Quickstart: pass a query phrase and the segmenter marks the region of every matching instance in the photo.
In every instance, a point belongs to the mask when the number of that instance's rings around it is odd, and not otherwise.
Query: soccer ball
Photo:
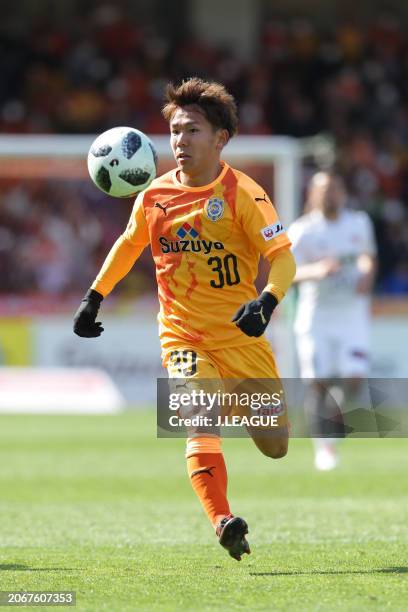
[[[156,176],[157,166],[157,154],[150,139],[142,132],[134,128],[126,127],[115,127],[104,132],[95,139],[90,148],[87,160],[88,170],[91,178],[97,187],[107,194],[116,197],[124,198],[133,196],[146,188]]]

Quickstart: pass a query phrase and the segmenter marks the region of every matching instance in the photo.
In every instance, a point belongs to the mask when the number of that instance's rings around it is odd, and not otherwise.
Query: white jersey
[[[293,246],[292,250],[298,266],[314,263],[325,258],[336,258],[341,266],[338,272],[320,280],[307,280],[299,283],[299,295],[295,331],[300,334],[322,325],[332,325],[337,320],[341,320],[347,325],[346,317],[368,313],[369,309],[369,297],[356,294],[356,287],[360,273],[357,266],[358,257],[363,254],[375,255],[376,247],[372,223],[366,212],[344,209],[335,220],[329,220],[320,211],[316,210],[301,217],[290,226],[288,233]]]

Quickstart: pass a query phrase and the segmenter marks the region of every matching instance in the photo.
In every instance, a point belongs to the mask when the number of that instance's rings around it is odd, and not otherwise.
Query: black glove
[[[275,296],[268,292],[264,292],[256,299],[248,302],[241,306],[235,315],[232,320],[245,334],[251,337],[259,337],[264,333],[273,312],[278,303],[278,301]]]
[[[91,338],[92,337],[99,337],[104,330],[101,323],[96,321],[96,319],[103,296],[93,289],[89,289],[83,299],[80,306],[74,316],[74,325],[73,327],[74,333],[81,337]]]

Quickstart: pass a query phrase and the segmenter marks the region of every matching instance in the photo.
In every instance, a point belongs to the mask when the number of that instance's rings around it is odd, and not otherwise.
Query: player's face
[[[327,217],[336,216],[340,210],[344,207],[346,199],[346,194],[343,182],[339,177],[329,175],[325,173],[320,173],[314,177],[311,188],[310,197],[312,208],[319,208]]]
[[[228,134],[226,130],[214,128],[200,110],[191,105],[183,108],[178,108],[170,121],[171,143],[172,150],[178,166],[182,173],[194,179],[204,178],[218,171],[221,151],[228,139]]]

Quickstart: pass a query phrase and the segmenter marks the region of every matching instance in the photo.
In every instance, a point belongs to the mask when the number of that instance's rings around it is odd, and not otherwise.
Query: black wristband
[[[99,307],[99,305],[104,298],[100,293],[95,290],[91,288],[86,292],[86,293],[82,301],[87,301],[92,303],[96,303]]]

